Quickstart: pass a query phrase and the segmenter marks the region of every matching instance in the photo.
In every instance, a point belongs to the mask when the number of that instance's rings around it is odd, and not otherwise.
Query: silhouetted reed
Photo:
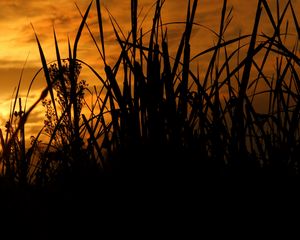
[[[299,73],[299,51],[298,40],[295,46],[290,47],[290,40],[294,37],[288,30],[292,27],[300,40],[299,25],[292,2],[288,1],[281,10],[277,4],[277,19],[273,15],[266,0],[258,0],[256,13],[251,33],[228,39],[224,36],[232,18],[232,9],[228,9],[226,0],[223,1],[219,30],[216,45],[191,57],[191,42],[194,27],[198,26],[195,20],[198,0],[189,1],[184,29],[176,50],[176,55],[171,56],[168,42],[167,25],[162,22],[161,11],[165,1],[157,0],[154,6],[153,24],[147,32],[138,27],[138,0],[131,0],[131,31],[126,36],[113,15],[107,11],[120,51],[113,65],[108,65],[101,1],[95,0],[98,17],[99,34],[95,34],[86,23],[92,5],[92,1],[83,15],[73,47],[69,44],[69,56],[65,59],[61,58],[58,42],[54,31],[54,41],[57,59],[54,63],[47,63],[37,35],[36,36],[47,86],[35,105],[25,112],[19,101],[20,110],[15,112],[18,95],[17,91],[11,115],[6,127],[6,136],[0,135],[2,148],[2,175],[20,183],[29,183],[44,186],[54,183],[94,181],[99,181],[99,176],[108,175],[143,178],[196,176],[243,176],[298,175],[300,150],[299,135],[300,86]],[[94,43],[104,66],[104,76],[85,61],[77,58],[77,48],[84,26],[88,29],[90,36]],[[24,126],[29,113],[41,100],[46,108],[46,124],[39,134],[33,138],[31,147],[25,150]],[[92,75],[99,80],[99,87],[93,89],[80,80],[80,67],[89,69]],[[191,64],[203,56],[209,61],[204,77]],[[260,33],[263,12],[273,27],[271,34]],[[85,104],[86,93],[96,98],[92,106],[87,106],[88,112],[83,114],[82,109]],[[41,144],[39,139],[45,130],[50,140]],[[16,116],[20,119],[17,127],[11,128],[13,121]],[[268,72],[275,58],[275,67],[271,76]],[[289,11],[292,17],[284,26]],[[265,102],[257,102],[262,95]],[[265,105],[265,109],[261,112],[260,104]],[[48,91],[51,100],[45,98]]]

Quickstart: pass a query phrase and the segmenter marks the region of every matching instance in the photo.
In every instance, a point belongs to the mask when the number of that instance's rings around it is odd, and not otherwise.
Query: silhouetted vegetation
[[[225,34],[232,17],[232,9],[228,9],[226,0],[224,0],[216,44],[195,56],[191,56],[191,40],[194,28],[198,26],[195,20],[198,0],[189,1],[183,32],[174,56],[170,55],[167,30],[168,24],[162,23],[161,12],[165,1],[156,1],[154,5],[153,25],[147,30],[138,27],[138,0],[131,0],[131,31],[126,36],[112,14],[108,13],[120,51],[113,66],[108,64],[100,0],[96,0],[99,33],[93,33],[87,23],[92,2],[84,13],[73,46],[69,43],[69,56],[61,58],[59,45],[54,31],[54,41],[57,59],[54,63],[47,63],[37,34],[36,38],[47,85],[37,102],[28,109],[22,106],[18,87],[9,120],[6,125],[5,133],[0,132],[2,150],[1,155],[1,173],[3,181],[14,185],[43,187],[77,187],[83,185],[104,184],[105,176],[140,179],[197,177],[238,176],[299,176],[300,143],[299,132],[300,89],[299,66],[299,25],[292,2],[288,0],[281,10],[278,3],[275,17],[266,0],[259,0],[251,33],[226,39]],[[87,28],[104,66],[104,76],[83,59],[77,59],[77,49],[83,28]],[[38,104],[43,104],[46,113],[44,126],[38,134],[31,138],[31,146],[26,149],[24,128],[29,115]],[[93,88],[80,78],[81,68],[89,69],[92,75],[99,80],[99,85]],[[210,60],[205,74],[201,74],[192,64],[202,57]],[[262,12],[271,24],[272,32],[260,32]],[[93,104],[86,103],[87,96],[93,97]],[[47,140],[41,140],[41,135],[47,135]],[[260,103],[266,106],[261,111]],[[288,12],[292,18],[287,20]],[[270,66],[275,66],[271,73]],[[291,46],[291,40],[296,44]]]

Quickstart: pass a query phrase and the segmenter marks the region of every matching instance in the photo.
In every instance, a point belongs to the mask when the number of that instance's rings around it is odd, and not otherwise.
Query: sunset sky
[[[28,55],[28,60],[25,66],[25,70],[22,85],[22,92],[27,91],[29,83],[35,73],[41,66],[38,50],[33,30],[30,23],[32,23],[43,47],[48,62],[55,60],[55,51],[53,37],[53,25],[55,28],[63,57],[67,57],[67,40],[69,36],[71,43],[72,43],[81,20],[80,16],[73,1],[65,0],[30,0],[26,1],[22,0],[0,0],[0,82],[1,86],[0,91],[0,124],[2,127],[7,118],[7,114],[13,91],[17,84],[20,77],[21,70]],[[241,31],[247,33],[251,30],[257,3],[257,0],[240,1],[242,0],[228,0],[229,6],[233,6],[234,10],[233,14],[234,18],[228,33],[230,35],[236,35]],[[200,0],[196,17],[196,22],[204,25],[216,31],[218,30],[222,4],[223,0]],[[120,24],[126,34],[129,30],[130,18],[129,12],[130,8],[130,0],[102,0],[102,5],[107,7]],[[164,22],[181,21],[185,20],[187,1],[183,0],[166,0],[165,6],[163,12]],[[78,57],[96,66],[99,57],[87,31],[85,30],[79,45]],[[192,44],[192,48],[199,52],[213,45],[213,37],[208,31],[195,28]],[[115,38],[109,22],[107,14],[103,8],[103,14],[105,19],[104,28],[107,46],[109,61],[112,63],[119,50],[115,45]],[[33,99],[40,94],[40,88],[46,85],[41,76],[34,85],[31,97]],[[145,15],[155,0],[139,0],[139,9],[143,9],[141,16]],[[93,30],[94,28],[97,35],[96,20],[97,17],[94,4],[88,20],[88,22]],[[169,41],[175,43],[182,32],[180,28],[169,30]],[[76,2],[83,13],[90,2],[88,0],[76,0]],[[40,119],[44,114],[43,112],[36,112],[35,118],[31,121],[32,126],[38,128],[36,119]],[[151,23],[152,17],[150,13],[143,27],[147,31],[147,23]],[[293,0],[294,8],[300,10],[300,2],[297,0]],[[277,0],[270,0],[270,4],[274,6]],[[279,1],[282,3],[287,1]]]

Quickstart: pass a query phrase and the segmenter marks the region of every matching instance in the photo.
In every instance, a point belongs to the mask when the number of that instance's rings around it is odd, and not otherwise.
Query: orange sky
[[[32,0],[28,1],[20,0],[0,0],[0,64],[0,123],[1,127],[5,123],[7,111],[14,88],[17,84],[20,76],[21,70],[27,56],[29,55],[25,70],[22,91],[26,91],[29,83],[34,74],[41,65],[37,45],[34,37],[34,33],[30,25],[32,23],[39,37],[48,62],[55,59],[55,48],[54,48],[52,27],[54,26],[56,30],[63,57],[67,57],[67,41],[68,35],[72,43],[74,40],[76,31],[80,23],[81,18],[75,6],[74,1],[64,0]],[[228,0],[229,6],[234,6],[234,19],[228,32],[228,35],[236,35],[240,31],[247,33],[251,30],[251,26],[254,20],[254,15],[257,3],[257,0]],[[220,18],[222,4],[223,0],[199,0],[196,22],[203,24],[217,31]],[[121,25],[125,33],[130,23],[130,17],[129,13],[130,5],[130,0],[102,0],[102,4],[108,8]],[[186,12],[187,0],[166,0],[165,6],[163,12],[164,22],[175,21],[184,21]],[[99,57],[86,30],[84,32],[79,45],[78,57],[96,66]],[[210,33],[205,30],[195,28],[192,44],[192,48],[195,54],[213,45],[213,39]],[[119,50],[114,44],[115,37],[109,23],[106,12],[104,12],[105,23],[104,28],[111,63]],[[169,32],[169,42],[174,44],[182,32],[177,28],[171,28]],[[40,94],[41,86],[46,86],[41,76],[34,86],[34,90],[31,95],[32,99]],[[144,8],[142,15],[143,16],[155,0],[139,0],[140,9]],[[96,19],[95,6],[93,5],[91,13],[88,19],[91,28],[96,27],[95,23]],[[74,0],[83,12],[90,2],[89,0]],[[38,128],[37,121],[45,114],[42,112],[36,112],[31,124]],[[300,1],[296,0],[292,0],[296,10],[300,8]],[[151,22],[152,18],[151,13],[143,27],[147,30],[147,21]],[[276,0],[269,0],[272,6],[276,5]],[[287,2],[281,0],[280,3]]]

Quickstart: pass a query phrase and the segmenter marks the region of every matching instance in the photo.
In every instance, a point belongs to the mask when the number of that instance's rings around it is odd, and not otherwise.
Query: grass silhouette
[[[189,1],[184,30],[175,55],[171,57],[168,42],[167,25],[162,22],[161,11],[165,2],[156,0],[152,26],[148,32],[143,32],[142,28],[138,28],[138,1],[131,1],[131,30],[127,36],[122,31],[116,19],[108,12],[117,42],[121,50],[113,66],[106,62],[105,39],[100,1],[96,1],[99,31],[98,38],[90,29],[86,21],[92,6],[92,1],[83,16],[72,48],[69,42],[69,56],[65,59],[61,58],[55,31],[54,38],[57,60],[49,65],[46,60],[37,34],[36,38],[40,54],[47,86],[38,100],[27,112],[22,106],[17,89],[9,121],[6,126],[6,137],[1,133],[2,156],[2,176],[15,183],[47,186],[69,174],[81,179],[93,172],[100,175],[111,174],[150,176],[154,174],[169,175],[220,175],[269,174],[298,175],[299,129],[299,53],[297,44],[291,49],[286,43],[290,37],[288,25],[282,26],[289,10],[292,16],[290,20],[299,35],[299,25],[292,2],[288,1],[282,11],[277,5],[277,21],[273,16],[267,1],[258,1],[252,33],[226,40],[225,32],[232,19],[232,9],[227,10],[227,1],[223,1],[218,38],[216,45],[192,57],[190,41],[193,29],[197,24],[194,20],[198,1]],[[77,59],[77,48],[84,26],[88,29],[90,35],[104,64],[105,77],[83,60]],[[25,149],[24,128],[28,115],[41,101],[46,109],[45,126],[37,136],[33,138],[31,148]],[[87,113],[81,114],[85,99],[85,93],[90,91],[87,85],[79,79],[81,67],[88,68],[99,81],[100,91],[93,89],[96,100]],[[205,55],[210,56],[209,64],[203,77],[191,66],[191,62]],[[273,32],[269,35],[259,33],[262,12],[264,11],[273,28]],[[258,112],[255,101],[260,95],[264,96],[268,110],[264,112]],[[268,75],[266,68],[274,58],[276,62],[273,76]],[[46,131],[50,140],[41,147],[39,138]],[[13,129],[12,125],[17,117],[19,122]],[[261,92],[258,86],[263,84],[266,86]],[[15,109],[19,98],[19,110]],[[48,92],[51,99],[45,99]]]
[[[167,24],[163,23],[161,13],[165,1],[155,1],[153,23],[148,32],[138,27],[138,0],[131,0],[131,31],[126,36],[113,16],[108,10],[109,17],[120,51],[114,65],[108,65],[101,5],[100,0],[96,0],[99,33],[93,33],[87,23],[91,3],[82,15],[82,20],[73,46],[69,43],[69,57],[62,59],[54,30],[54,42],[57,58],[55,63],[47,63],[37,35],[37,42],[47,86],[35,104],[28,109],[22,108],[21,99],[17,111],[19,86],[16,93],[5,136],[0,132],[2,150],[0,158],[2,168],[1,180],[5,186],[12,186],[16,189],[30,187],[49,190],[88,189],[95,192],[109,189],[111,179],[129,179],[153,181],[164,178],[175,179],[206,177],[234,176],[241,177],[299,176],[300,143],[299,132],[300,89],[299,67],[299,25],[292,1],[287,1],[282,10],[277,4],[277,18],[272,12],[266,0],[258,0],[256,13],[251,33],[230,39],[225,38],[226,30],[232,19],[232,9],[228,9],[226,0],[224,0],[216,45],[191,57],[191,43],[198,1],[189,1],[183,33],[177,47],[175,56],[171,56],[168,41]],[[76,57],[83,28],[87,28],[104,66],[104,75],[83,60]],[[45,127],[32,140],[31,147],[26,149],[24,129],[29,114],[42,101],[46,109]],[[87,68],[99,81],[100,88],[93,91],[80,78],[80,68]],[[191,63],[202,57],[208,59],[208,66],[203,78]],[[270,34],[260,33],[263,12],[273,28]],[[87,106],[88,112],[83,114],[82,110],[87,93],[96,99],[91,106]],[[257,101],[264,96],[265,112],[260,112]],[[48,136],[48,143],[39,139],[46,132]],[[276,67],[270,75],[267,68],[272,64]],[[289,43],[292,37],[297,43],[291,48]],[[296,29],[297,36],[290,34],[290,28]],[[289,11],[292,17],[285,26]]]
[[[112,218],[125,204],[122,195],[136,191],[130,184],[144,183],[142,189],[161,189],[161,195],[173,185],[180,186],[197,185],[200,178],[216,179],[223,176],[242,178],[299,176],[300,137],[299,120],[300,105],[299,46],[300,30],[295,8],[290,0],[281,9],[277,3],[276,13],[272,12],[267,0],[258,0],[251,33],[226,39],[226,31],[232,19],[232,9],[228,9],[227,0],[223,1],[220,24],[215,45],[193,56],[190,44],[194,27],[200,25],[195,22],[198,0],[189,1],[183,31],[174,56],[170,56],[167,27],[169,23],[163,23],[161,13],[165,1],[155,1],[152,26],[145,33],[138,23],[138,0],[131,0],[131,30],[126,36],[113,15],[107,10],[120,51],[113,65],[108,64],[101,1],[96,0],[94,6],[90,3],[83,15],[78,8],[82,18],[73,46],[68,41],[69,55],[65,58],[61,57],[59,46],[54,30],[54,43],[56,51],[56,62],[47,63],[37,34],[36,39],[41,58],[42,67],[33,78],[28,91],[29,96],[32,85],[40,72],[44,73],[47,85],[35,103],[27,109],[19,96],[21,77],[15,95],[5,133],[0,130],[1,153],[0,157],[1,169],[0,187],[4,197],[0,203],[5,206],[7,216],[21,215],[24,225],[27,215],[32,214],[38,219],[42,218],[41,214],[49,218],[45,224],[40,223],[37,227],[43,236],[50,235],[45,229],[53,224],[49,219],[54,217],[63,230],[65,219],[56,217],[64,214],[69,216],[68,221],[78,225],[75,215],[81,211]],[[104,72],[99,72],[84,60],[77,58],[78,45],[84,28],[88,30],[104,67]],[[36,136],[32,137],[30,147],[26,148],[25,126],[29,115],[39,104],[44,106],[46,115],[44,126]],[[99,87],[90,88],[80,77],[81,68],[87,68],[99,82]],[[96,7],[99,33],[93,33],[87,22],[91,7]],[[191,64],[203,57],[209,60],[203,76]],[[263,14],[271,24],[273,30],[269,34],[261,33]],[[93,104],[86,104],[88,95],[92,96]],[[270,74],[270,66],[276,66]],[[295,45],[291,47],[290,41],[295,41]],[[263,112],[259,105],[264,105]],[[146,193],[147,199],[152,194]],[[109,218],[102,219],[109,222]]]

